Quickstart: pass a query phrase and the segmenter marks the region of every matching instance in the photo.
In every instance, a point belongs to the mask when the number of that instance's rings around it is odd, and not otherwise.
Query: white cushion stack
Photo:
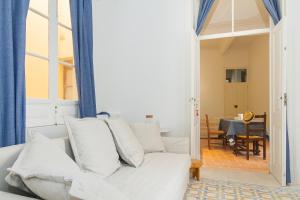
[[[120,166],[119,156],[116,149],[113,138],[107,125],[104,121],[96,118],[85,118],[81,119],[71,118],[65,118],[65,122],[68,130],[68,133],[73,152],[77,163],[82,170],[95,173],[104,177],[108,176],[117,170]]]

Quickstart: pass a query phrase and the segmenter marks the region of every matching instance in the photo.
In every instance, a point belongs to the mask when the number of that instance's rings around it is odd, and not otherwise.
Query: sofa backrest
[[[5,178],[6,177],[8,173],[7,168],[12,167],[18,156],[22,150],[24,146],[23,144],[21,145],[17,145],[1,148],[0,149],[0,191],[4,191],[12,193],[21,194],[23,193],[19,191],[14,188],[11,187],[6,183]],[[59,146],[62,149],[74,160],[74,156],[68,138],[60,138],[56,139],[53,139],[53,142]]]

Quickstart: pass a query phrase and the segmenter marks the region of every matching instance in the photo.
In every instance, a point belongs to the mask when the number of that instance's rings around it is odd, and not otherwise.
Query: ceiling
[[[248,46],[255,40],[261,37],[265,37],[267,40],[269,36],[268,34],[260,34],[262,35],[258,35],[246,36],[237,37],[229,38],[231,37],[226,38],[222,38],[207,40],[202,40],[200,44],[201,44],[201,48],[210,49],[220,49],[224,48],[224,45],[228,45],[227,49],[232,48],[237,48],[235,49],[247,47]]]

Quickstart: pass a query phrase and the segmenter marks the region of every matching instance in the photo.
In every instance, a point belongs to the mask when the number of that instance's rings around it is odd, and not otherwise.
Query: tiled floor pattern
[[[191,182],[186,193],[185,200],[230,200],[300,200],[300,190],[295,188],[285,187],[272,187],[264,186],[249,184],[245,184],[236,182],[204,179],[203,178],[199,181],[191,181]]]
[[[237,156],[233,154],[233,150],[228,147],[227,148],[226,150],[220,146],[218,146],[214,145],[209,151],[207,144],[207,139],[201,139],[201,157],[203,162],[203,166],[201,167],[208,168],[221,168],[242,169],[247,171],[268,172],[269,154],[269,148],[267,148],[267,160],[263,160],[262,157],[262,152],[260,156],[254,156],[250,155],[250,159],[246,161],[246,157],[243,155],[239,155]]]

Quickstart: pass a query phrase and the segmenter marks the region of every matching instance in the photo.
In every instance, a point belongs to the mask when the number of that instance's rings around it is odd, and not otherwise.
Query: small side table
[[[192,159],[192,163],[190,169],[190,170],[192,177],[199,181],[200,179],[200,168],[202,165],[201,161],[200,160]]]

